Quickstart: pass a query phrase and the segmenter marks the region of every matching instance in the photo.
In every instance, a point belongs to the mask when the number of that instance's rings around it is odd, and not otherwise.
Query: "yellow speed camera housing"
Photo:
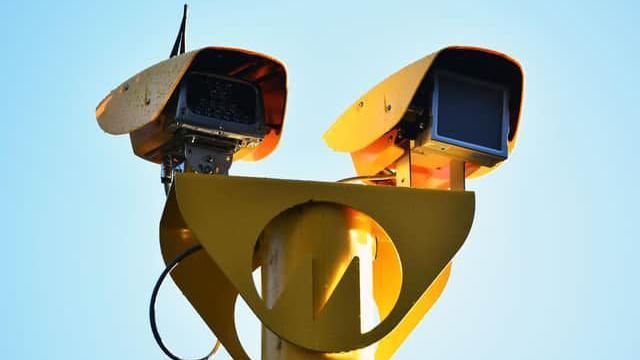
[[[449,176],[450,163],[452,159],[460,160],[466,163],[465,177],[479,176],[494,169],[509,156],[515,145],[520,117],[523,92],[523,71],[518,62],[504,54],[482,48],[454,46],[446,48],[412,63],[384,80],[359,99],[343,113],[324,135],[324,140],[334,150],[351,154],[358,175],[369,176],[394,168],[398,160],[409,151],[411,156],[411,173],[435,187],[443,187]]]
[[[135,154],[149,161],[160,163],[170,154],[178,136],[193,135],[191,142],[205,138],[209,146],[226,148],[227,159],[254,161],[262,159],[274,150],[282,134],[287,94],[287,80],[285,66],[277,60],[265,55],[245,50],[219,47],[209,47],[182,54],[159,63],[133,76],[108,94],[96,109],[96,117],[100,126],[105,132],[116,135],[129,134]]]

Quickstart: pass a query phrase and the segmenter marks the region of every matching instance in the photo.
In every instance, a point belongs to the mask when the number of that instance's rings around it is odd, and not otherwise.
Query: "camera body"
[[[287,94],[286,69],[282,63],[265,55],[239,49],[211,47],[189,52],[159,63],[133,76],[111,92],[96,108],[96,117],[103,130],[112,134],[129,134],[134,153],[143,159],[162,164],[166,174],[175,171],[190,171],[217,174],[226,174],[233,160],[255,161],[264,158],[276,148],[282,132]]]
[[[520,65],[508,56],[491,50],[469,47],[448,47],[409,65],[384,80],[359,99],[339,117],[324,135],[324,139],[333,150],[350,153],[359,176],[371,176],[395,169],[399,160],[408,153],[411,157],[411,173],[427,187],[441,188],[447,185],[451,170],[450,164],[453,159],[465,163],[465,177],[477,176],[489,172],[507,159],[515,144],[520,115],[523,89],[523,74]]]

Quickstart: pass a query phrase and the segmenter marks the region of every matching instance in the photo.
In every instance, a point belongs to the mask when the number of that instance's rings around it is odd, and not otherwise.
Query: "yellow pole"
[[[376,240],[363,227],[356,224],[361,218],[361,214],[345,207],[327,203],[317,203],[310,206],[301,206],[288,211],[274,220],[265,230],[258,244],[257,255],[262,266],[262,296],[267,307],[272,307],[287,285],[287,279],[307,257],[300,255],[312,253],[313,282],[308,285],[313,287],[313,304],[296,304],[313,310],[314,317],[318,317],[350,263],[357,257],[359,266],[360,304],[361,316],[339,316],[348,310],[330,312],[335,315],[329,320],[326,331],[330,332],[334,329],[345,325],[345,321],[360,321],[360,328],[364,331],[371,329],[375,324],[377,310],[373,298],[373,261],[375,254]],[[266,360],[329,359],[344,359],[365,360],[374,359],[374,347],[349,352],[333,354],[310,351],[282,339],[263,326],[262,341],[262,358]],[[286,319],[287,314],[280,321],[289,322],[297,319]]]

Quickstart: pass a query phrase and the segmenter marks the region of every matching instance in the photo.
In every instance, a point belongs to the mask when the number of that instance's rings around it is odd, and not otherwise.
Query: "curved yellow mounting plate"
[[[193,66],[223,75],[240,78],[255,83],[261,90],[264,101],[266,123],[272,129],[261,144],[255,148],[242,150],[235,155],[236,160],[257,160],[267,155],[275,149],[281,136],[283,125],[287,93],[286,69],[283,63],[266,55],[242,49],[219,47],[209,47],[192,51],[161,62],[144,70],[127,80],[107,95],[96,108],[96,117],[99,125],[105,132],[115,135],[131,133],[153,123],[160,122],[161,115],[186,72]]]
[[[431,300],[423,298],[426,292],[440,274],[445,274],[440,281],[442,287],[446,281],[448,264],[466,239],[473,220],[475,202],[473,193],[405,188],[364,186],[357,185],[189,174],[180,174],[176,180],[176,185],[167,202],[161,225],[161,243],[165,260],[169,261],[179,253],[196,242],[203,245],[207,256],[191,259],[173,273],[174,279],[182,291],[234,358],[247,358],[234,332],[233,317],[234,294],[240,295],[265,326],[287,341],[310,350],[325,352],[341,352],[363,348],[384,338],[401,324],[410,330],[415,324],[404,321],[414,311],[418,320],[422,315],[416,308],[428,309]],[[359,299],[347,285],[353,279],[354,271],[347,270],[320,317],[314,318],[312,310],[294,305],[310,298],[311,257],[306,262],[308,267],[295,272],[288,281],[285,292],[272,308],[267,308],[255,289],[252,278],[254,246],[262,231],[269,222],[285,210],[308,202],[325,202],[341,204],[365,213],[377,222],[392,240],[401,263],[402,279],[401,289],[395,304],[386,304],[388,314],[377,327],[363,334],[356,328],[348,326],[330,331],[323,327],[323,317],[332,315],[332,302]],[[399,334],[386,346],[392,353],[406,335]],[[350,307],[355,311],[350,316],[359,316],[359,302]],[[297,316],[291,317],[290,311],[298,312]],[[431,297],[439,295],[439,291],[434,291]],[[297,320],[283,322],[283,318]]]

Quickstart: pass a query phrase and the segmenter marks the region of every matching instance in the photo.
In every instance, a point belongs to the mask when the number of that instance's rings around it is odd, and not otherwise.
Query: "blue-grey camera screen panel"
[[[474,145],[478,145],[498,151],[502,150],[505,97],[505,90],[479,82],[445,74],[438,75],[437,124],[436,135]]]

